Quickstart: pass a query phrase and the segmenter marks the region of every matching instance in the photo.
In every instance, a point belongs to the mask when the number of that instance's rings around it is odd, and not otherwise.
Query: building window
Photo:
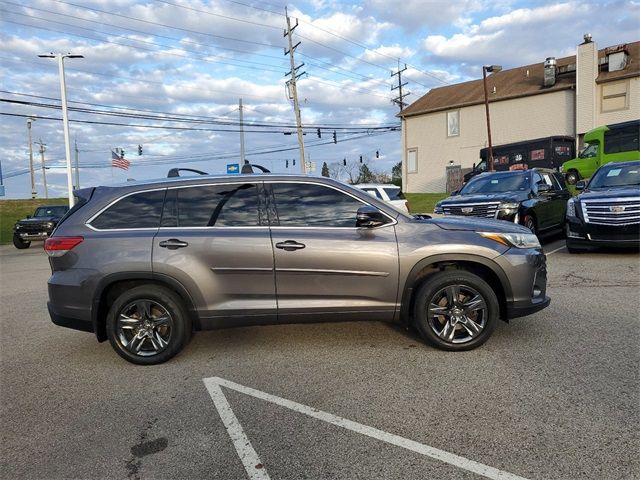
[[[417,160],[418,150],[416,149],[409,149],[407,152],[407,172],[409,173],[413,173],[417,172],[418,165],[417,164]]]
[[[459,115],[459,110],[447,112],[447,137],[459,136],[460,132]]]
[[[603,84],[601,88],[602,95],[601,102],[601,112],[608,112],[629,109],[629,97],[628,93],[629,89],[629,81],[624,81],[622,82],[618,82]]]

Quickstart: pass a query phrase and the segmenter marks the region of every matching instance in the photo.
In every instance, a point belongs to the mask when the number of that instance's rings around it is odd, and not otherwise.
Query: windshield
[[[634,164],[632,165],[616,166],[612,165],[598,170],[589,183],[588,188],[591,189],[596,189],[611,188],[629,186],[640,186],[640,164]]]
[[[67,212],[67,207],[63,206],[55,206],[53,207],[41,207],[37,208],[34,214],[34,217],[61,217]]]
[[[470,181],[461,189],[460,194],[489,193],[497,193],[517,191],[525,191],[530,189],[529,175],[515,172],[511,174],[485,175],[476,177]]]
[[[597,157],[598,155],[598,150],[599,144],[595,143],[591,144],[587,144],[587,146],[579,153],[579,157],[582,158],[586,158]]]

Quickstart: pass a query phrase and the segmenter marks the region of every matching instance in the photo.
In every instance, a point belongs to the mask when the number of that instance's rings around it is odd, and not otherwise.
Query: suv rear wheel
[[[414,313],[417,328],[425,340],[439,348],[452,351],[469,350],[481,345],[490,337],[497,325],[499,306],[496,295],[490,286],[478,276],[469,272],[460,270],[452,270],[435,273],[418,290]]]
[[[107,335],[114,350],[125,359],[135,364],[157,364],[167,361],[181,351],[191,337],[191,321],[180,298],[173,292],[163,287],[155,285],[143,285],[122,293],[111,306],[107,318]]]

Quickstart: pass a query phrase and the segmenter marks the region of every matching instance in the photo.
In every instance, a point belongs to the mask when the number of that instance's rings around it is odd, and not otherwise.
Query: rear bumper
[[[51,302],[48,302],[47,305],[50,316],[53,323],[59,326],[87,332],[94,333],[93,323],[89,320],[75,318],[58,314],[53,309]]]

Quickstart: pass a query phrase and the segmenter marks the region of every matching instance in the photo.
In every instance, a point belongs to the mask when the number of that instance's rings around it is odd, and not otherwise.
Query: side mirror
[[[455,190],[451,192],[450,195],[450,196],[454,196],[458,194],[459,192],[459,190]]]
[[[371,228],[377,227],[385,224],[388,220],[387,218],[381,211],[374,207],[369,205],[365,205],[357,210],[356,223],[356,227]]]
[[[473,163],[472,170],[476,170],[476,163]]]
[[[538,193],[542,193],[551,191],[553,187],[552,186],[545,183],[540,183],[542,184],[538,184]]]
[[[579,180],[575,185],[575,189],[579,191],[584,190],[586,187],[586,181],[582,180]]]
[[[31,215],[27,215],[26,217],[27,219],[31,218]]]

